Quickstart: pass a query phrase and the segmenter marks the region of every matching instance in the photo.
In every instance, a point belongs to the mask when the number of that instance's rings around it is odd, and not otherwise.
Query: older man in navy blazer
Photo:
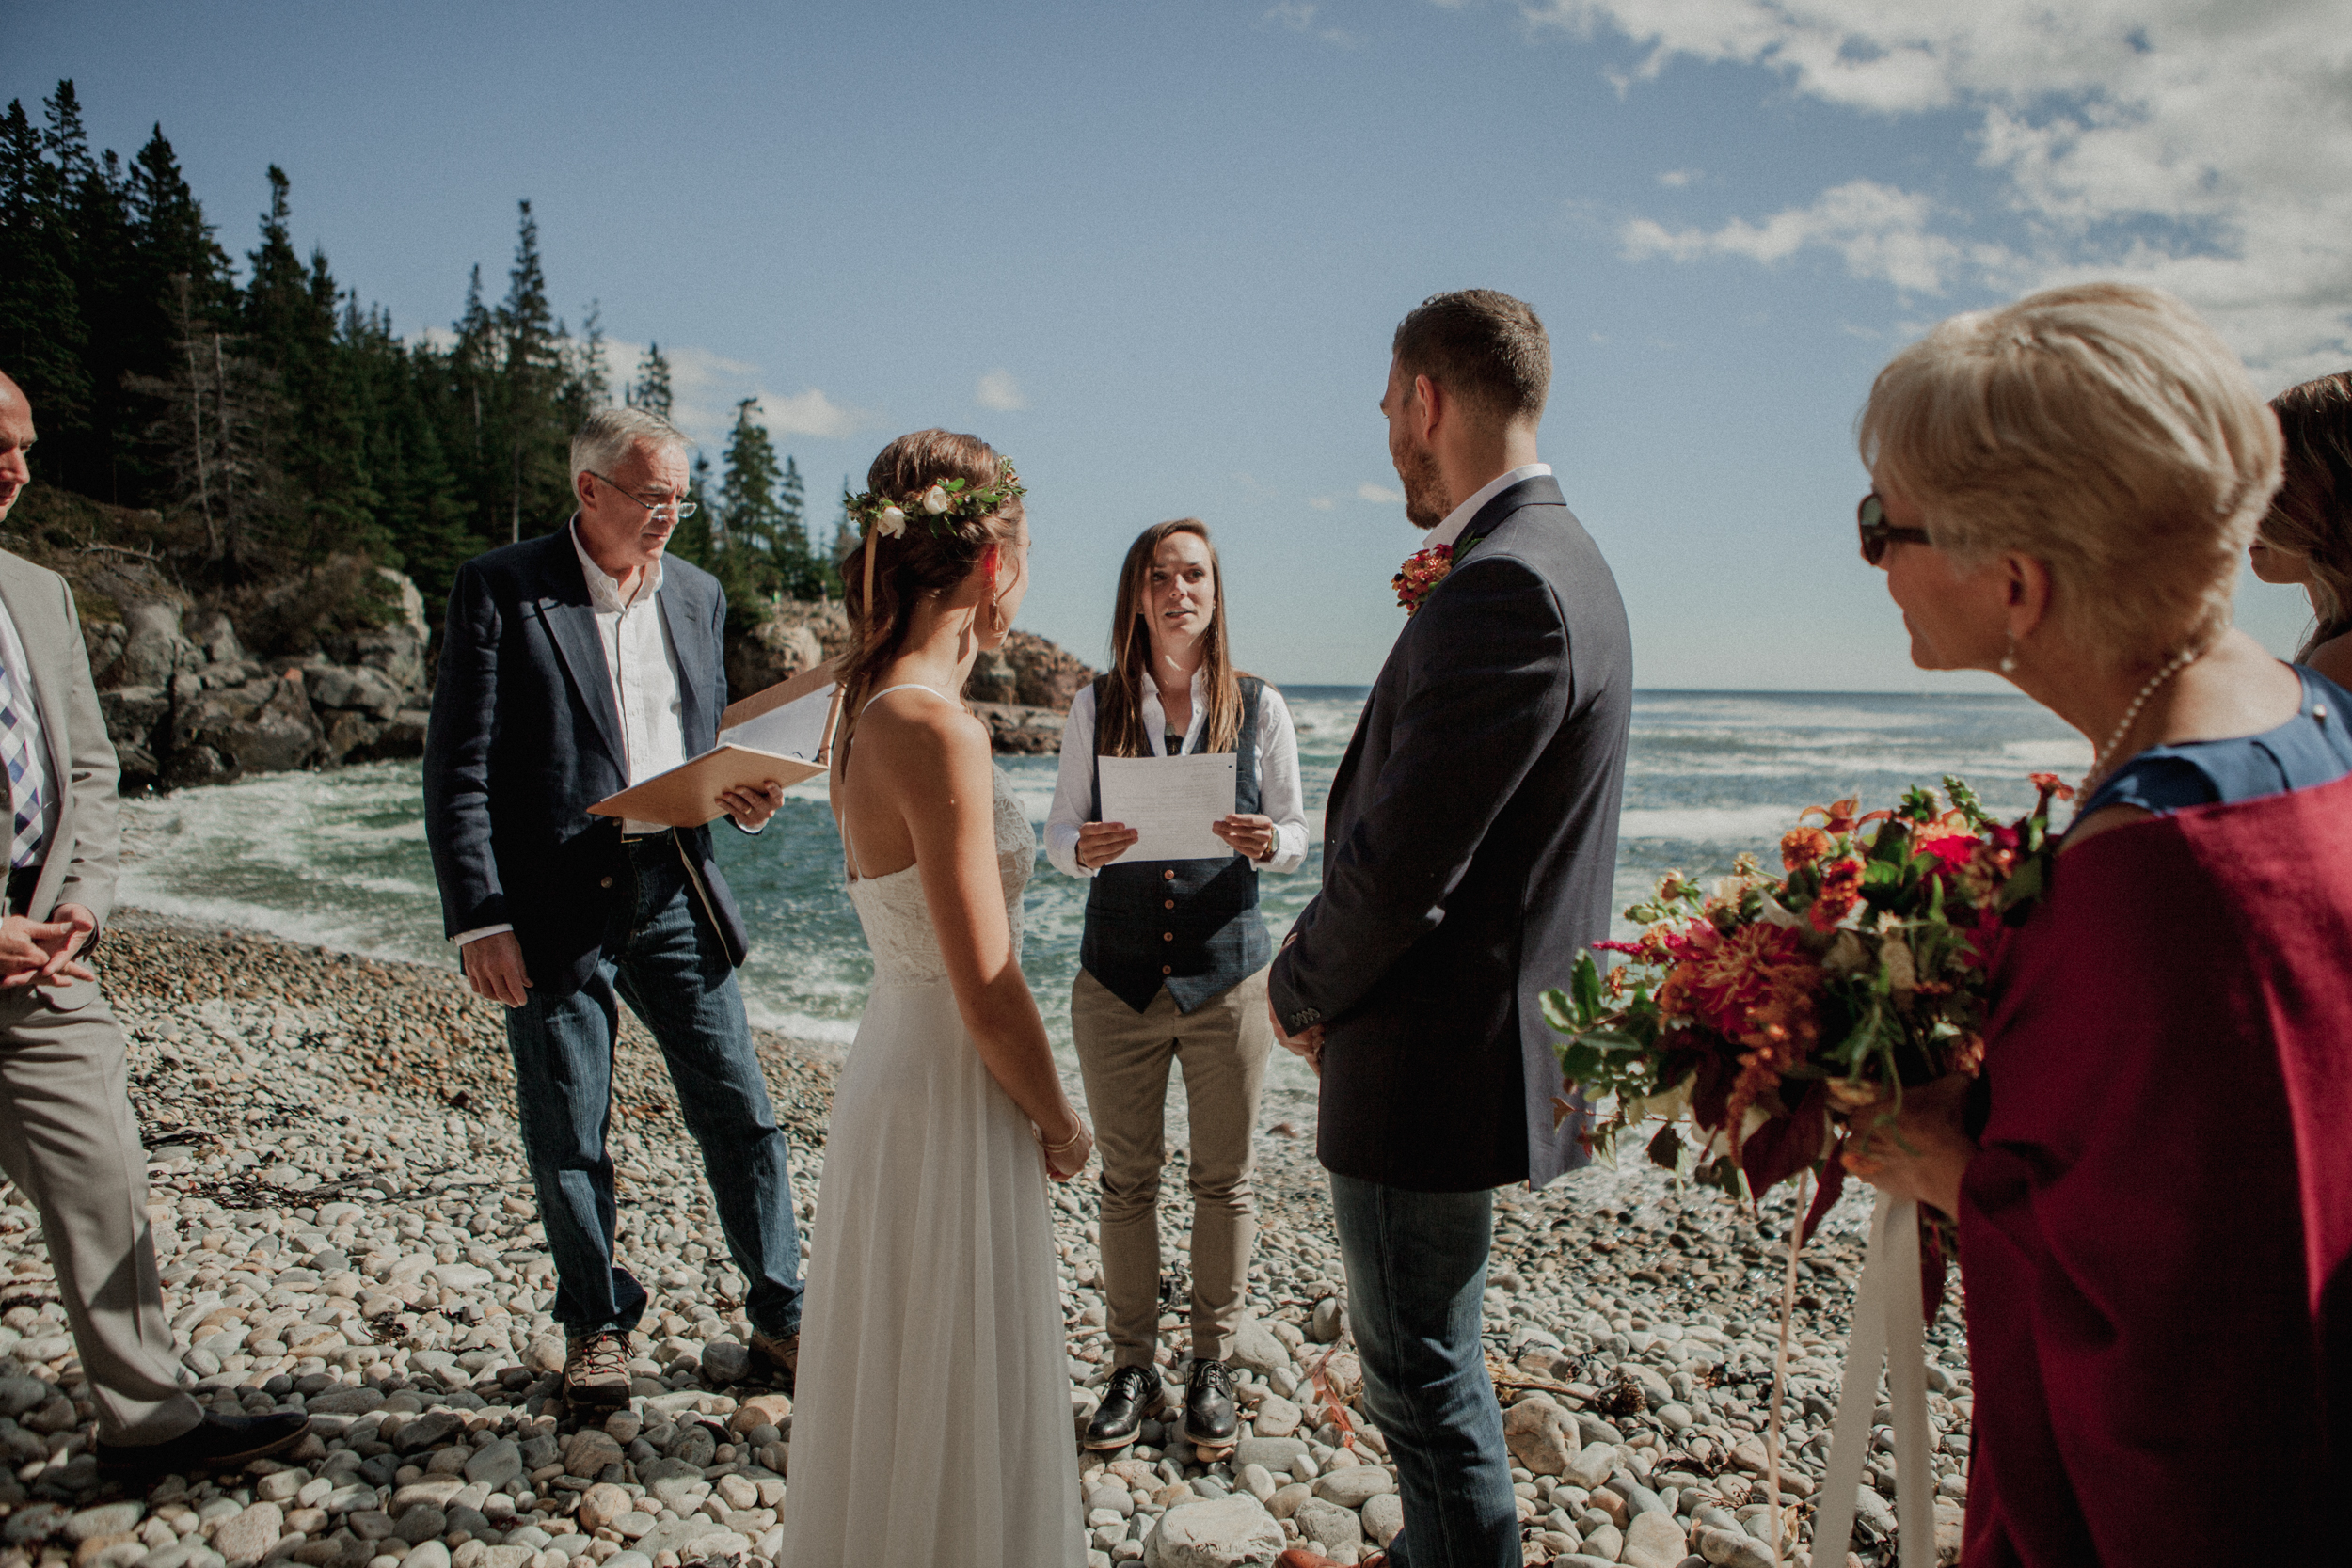
[[[564,1391],[578,1404],[622,1404],[629,1395],[628,1339],[647,1303],[646,1291],[614,1258],[617,1214],[606,1134],[619,1002],[645,1022],[664,1053],[685,1125],[700,1146],[731,1257],[746,1279],[754,1359],[788,1385],[797,1367],[802,1259],[784,1136],[775,1122],[734,974],[748,946],[743,924],[714,858],[710,832],[590,815],[591,804],[713,747],[726,697],[722,647],[725,595],[710,575],[663,555],[670,533],[689,509],[684,436],[652,413],[623,407],[591,415],[570,448],[579,510],[562,530],[478,557],[461,569],[452,593],[424,762],[427,825],[447,925],[473,990],[506,1006],[519,1119],[559,1285],[553,1314],[568,1334]],[[723,798],[737,828],[756,832],[782,800],[780,785]]]
[[[1399,325],[1383,407],[1409,517],[1451,551],[1446,572],[1415,606],[1374,688],[1327,800],[1323,892],[1300,915],[1270,974],[1270,1005],[1285,1042],[1321,1071],[1318,1155],[1327,1169],[1369,1405],[1397,1464],[1406,1526],[1390,1546],[1387,1568],[1517,1568],[1523,1559],[1499,1407],[1482,1361],[1481,1307],[1491,1231],[1491,1188],[1523,1180],[1540,1187],[1581,1161],[1576,1117],[1555,1127],[1551,1107],[1560,1081],[1538,1000],[1607,929],[1630,703],[1631,658],[1625,613],[1612,573],[1536,454],[1535,435],[1550,380],[1549,341],[1534,310],[1507,295],[1485,290],[1434,296]],[[1327,1560],[1293,1547],[1284,1568],[1313,1568]]]

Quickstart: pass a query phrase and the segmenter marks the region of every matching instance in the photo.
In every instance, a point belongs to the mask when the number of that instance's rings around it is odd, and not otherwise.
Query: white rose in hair
[[[951,504],[949,498],[942,486],[934,484],[921,497],[921,505],[926,513],[932,515],[939,515],[948,511]]]
[[[876,520],[876,531],[885,537],[897,537],[904,533],[906,523],[905,513],[897,506],[888,506],[882,511]]]

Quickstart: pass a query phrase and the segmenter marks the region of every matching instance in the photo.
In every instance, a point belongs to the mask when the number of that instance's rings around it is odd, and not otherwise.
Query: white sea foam
[[[1674,840],[1748,847],[1774,842],[1794,824],[1802,806],[1775,805],[1627,810],[1620,815],[1619,838],[1629,840]]]

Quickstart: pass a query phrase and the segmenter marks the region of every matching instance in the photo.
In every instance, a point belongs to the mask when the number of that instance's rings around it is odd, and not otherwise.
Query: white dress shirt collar
[[[1488,483],[1454,508],[1429,534],[1426,547],[1441,545],[1453,547],[1470,522],[1487,502],[1504,490],[1529,478],[1552,475],[1553,469],[1548,463],[1537,462],[1512,468]]]
[[[586,549],[581,540],[576,513],[567,529],[580,563],[587,587],[596,609],[610,612],[622,612],[637,603],[650,599],[661,588],[663,564],[660,557],[642,577],[634,594],[626,602],[622,598],[618,580],[603,571]]]
[[[1165,708],[1156,676],[1146,669],[1142,705],[1148,737],[1155,754],[1166,754],[1164,741],[1167,726]],[[1184,742],[1185,752],[1190,752],[1201,728],[1205,715],[1204,686],[1205,664],[1190,676],[1190,718]]]

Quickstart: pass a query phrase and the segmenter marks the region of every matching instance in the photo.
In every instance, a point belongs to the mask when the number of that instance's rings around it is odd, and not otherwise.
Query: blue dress
[[[2242,800],[2327,784],[2352,773],[2352,694],[2306,667],[2295,666],[2304,692],[2297,717],[2271,730],[2249,736],[2153,747],[2136,755],[2109,775],[2078,809],[2077,821],[2111,804],[2136,806],[2160,816],[2190,806]]]

